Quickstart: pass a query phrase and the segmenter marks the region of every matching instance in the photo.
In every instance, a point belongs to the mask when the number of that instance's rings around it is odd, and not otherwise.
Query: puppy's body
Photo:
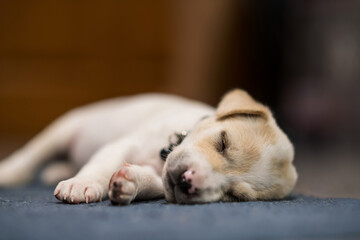
[[[83,167],[75,176],[58,184],[54,192],[58,199],[72,203],[93,202],[103,199],[107,194],[114,203],[127,204],[136,199],[151,199],[165,195],[168,201],[183,203],[206,202],[221,200],[232,201],[244,199],[257,199],[280,198],[291,192],[296,180],[296,172],[292,165],[293,153],[292,145],[276,124],[267,108],[256,102],[243,91],[236,90],[227,95],[216,110],[208,105],[174,96],[157,94],[149,94],[100,102],[71,111],[56,121],[25,146],[0,163],[0,185],[7,186],[23,183],[31,179],[36,169],[54,154],[66,150],[77,167]],[[177,147],[168,157],[165,166],[159,155],[160,150],[169,144],[168,139],[171,134],[186,130],[191,132],[181,145]],[[55,169],[52,176],[60,172]]]
[[[214,109],[204,104],[182,98],[169,95],[157,94],[144,94],[135,96],[105,101],[84,107],[70,114],[81,115],[82,120],[75,132],[70,147],[70,157],[76,162],[78,166],[83,166],[95,153],[99,149],[112,142],[140,135],[137,142],[141,147],[140,151],[135,151],[127,157],[126,162],[140,165],[147,164],[151,164],[162,165],[163,163],[159,157],[159,150],[168,144],[168,136],[176,131],[190,129],[202,116],[214,114]],[[149,156],[153,156],[155,161],[149,161]],[[157,167],[157,171],[161,173],[161,168]]]

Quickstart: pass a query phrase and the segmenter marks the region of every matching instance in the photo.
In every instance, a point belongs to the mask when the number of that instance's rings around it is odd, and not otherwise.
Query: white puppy
[[[296,171],[292,163],[294,155],[293,147],[286,135],[279,129],[269,109],[257,102],[242,90],[233,90],[226,95],[216,109],[201,103],[169,95],[153,94],[142,95],[105,101],[72,110],[57,120],[22,148],[0,163],[0,186],[13,186],[28,182],[33,176],[36,169],[55,154],[64,151],[68,152],[74,164],[49,166],[44,176],[48,181],[67,177],[71,172],[71,166],[83,167],[75,176],[59,183],[53,193],[57,199],[71,203],[86,203],[100,201],[108,195],[113,203],[128,204],[134,200],[145,200],[165,196],[168,201],[176,203],[194,203],[220,201],[233,201],[282,198],[291,192],[297,180]],[[170,142],[175,142],[175,146],[163,150],[164,163],[160,156],[160,150],[169,145],[169,135],[173,138]],[[185,137],[181,144],[176,146],[176,136]],[[184,132],[181,136],[173,133]]]

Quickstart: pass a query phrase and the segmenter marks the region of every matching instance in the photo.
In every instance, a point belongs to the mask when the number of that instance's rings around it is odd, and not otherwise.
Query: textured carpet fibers
[[[15,239],[53,240],[76,239],[167,239],[262,239],[360,239],[360,200],[352,199],[323,199],[300,196],[294,196],[286,200],[276,201],[243,202],[233,203],[217,203],[198,205],[181,205],[169,204],[162,200],[147,202],[140,202],[127,206],[112,206],[108,200],[98,203],[74,205],[65,204],[55,199],[52,194],[52,188],[34,186],[20,189],[0,189],[0,239],[8,240]]]

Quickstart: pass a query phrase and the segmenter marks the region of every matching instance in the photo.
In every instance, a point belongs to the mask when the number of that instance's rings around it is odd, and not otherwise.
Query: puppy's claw
[[[54,196],[57,196],[59,194],[60,190],[55,190],[54,192]]]
[[[95,202],[99,201],[102,197],[103,186],[97,181],[91,181],[83,178],[79,178],[73,177],[75,178],[69,179],[59,183],[55,193],[59,194],[56,197],[64,202],[72,203],[74,204]],[[60,191],[58,192],[58,188]]]

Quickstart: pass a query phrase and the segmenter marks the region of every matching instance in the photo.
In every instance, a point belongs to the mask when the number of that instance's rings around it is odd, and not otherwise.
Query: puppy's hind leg
[[[72,162],[67,161],[65,162],[55,162],[46,167],[42,172],[40,176],[41,181],[47,185],[51,186],[56,184],[61,181],[69,178],[75,175],[77,171],[77,169]]]
[[[134,200],[149,200],[162,197],[164,196],[163,187],[161,178],[155,171],[152,167],[148,166],[141,166],[125,164],[121,169],[114,173],[110,181],[109,186],[109,192],[108,194],[111,201],[114,204],[126,205],[129,204]]]
[[[5,159],[0,162],[0,186],[15,186],[25,184],[31,180],[37,168],[56,153],[67,150],[72,139],[83,118],[83,113],[76,110],[73,110],[58,119],[32,139],[23,147],[16,151]]]

